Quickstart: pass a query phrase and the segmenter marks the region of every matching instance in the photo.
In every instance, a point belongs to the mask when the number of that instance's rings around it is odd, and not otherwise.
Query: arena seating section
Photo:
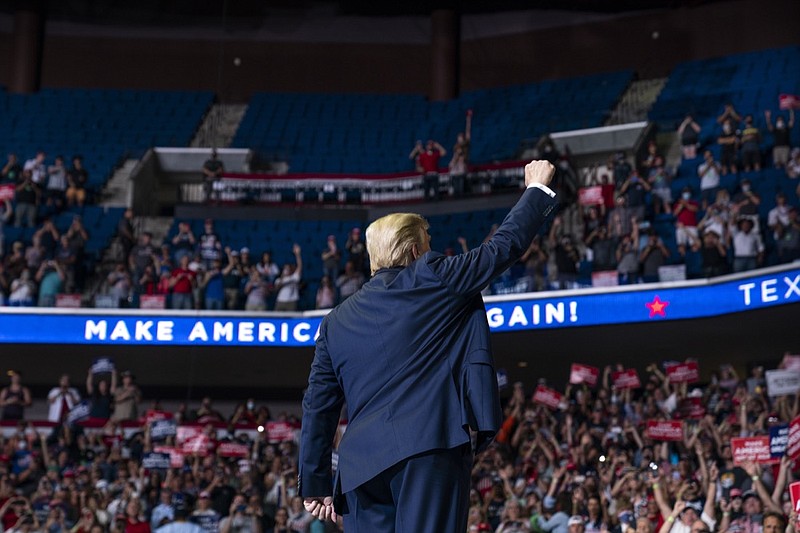
[[[42,89],[39,93],[27,95],[0,93],[0,120],[5,125],[0,131],[0,145],[6,153],[15,152],[21,163],[34,156],[37,150],[44,150],[48,156],[48,165],[55,155],[63,155],[67,166],[71,165],[71,156],[81,154],[89,175],[88,189],[100,191],[117,165],[126,157],[139,158],[151,146],[187,146],[213,100],[213,92],[120,90],[104,89]]]
[[[547,132],[601,126],[633,77],[632,70],[614,73],[467,92],[450,102],[429,102],[421,95],[337,94],[295,94],[261,93],[253,96],[232,145],[257,150],[263,156],[290,161],[290,172],[355,173],[384,173],[412,170],[407,155],[416,140],[436,139],[449,150],[464,125],[466,110],[474,110],[471,162],[481,163],[514,159],[522,142]],[[77,89],[45,89],[34,95],[14,95],[0,92],[0,116],[8,126],[0,132],[0,144],[6,152],[17,152],[21,163],[43,148],[50,162],[55,154],[82,154],[90,174],[90,188],[98,192],[124,157],[140,157],[148,147],[159,145],[186,146],[215,97],[209,92],[185,92]],[[742,115],[752,113],[763,134],[763,153],[767,155],[773,141],[762,119],[764,108],[779,114],[777,96],[781,93],[800,94],[800,45],[679,64],[649,114],[662,131],[673,131],[688,112],[702,125],[702,144],[718,155],[716,117],[730,101]],[[327,234],[334,234],[342,248],[351,227],[363,227],[366,221],[218,221],[215,227],[224,245],[237,249],[248,246],[255,262],[264,250],[271,250],[276,263],[291,261],[291,243],[302,244],[307,286],[300,308],[311,308],[322,270],[320,256]],[[471,246],[483,241],[492,224],[500,222],[505,213],[492,210],[430,217],[434,248],[459,250],[456,238],[463,235]],[[793,196],[795,184],[767,160],[762,172],[724,176],[722,185],[734,194],[742,177],[749,177],[762,199],[761,214],[765,219],[778,190]],[[88,206],[81,211],[90,237],[85,254],[89,263],[98,260],[114,233],[122,210]],[[698,193],[697,160],[680,162],[672,186],[675,199],[687,183]],[[651,223],[672,253],[671,262],[679,262],[674,235],[674,221],[670,215],[655,215]],[[32,231],[5,226],[7,250],[16,239],[29,244]],[[75,210],[59,214],[55,224],[64,232]],[[590,284],[591,264],[582,263],[580,282]],[[688,275],[696,275],[696,258],[686,257]],[[196,236],[202,232],[202,219],[191,222]],[[771,250],[771,232],[765,232],[765,242]],[[176,232],[177,220],[168,237]]]
[[[767,214],[775,205],[775,194],[780,190],[792,199],[797,184],[795,180],[790,180],[783,170],[771,168],[770,151],[773,141],[765,123],[763,112],[768,109],[775,114],[788,114],[778,108],[778,94],[800,94],[800,46],[745,53],[679,64],[672,72],[666,85],[649,114],[649,118],[665,131],[674,131],[689,112],[701,127],[701,147],[699,156],[705,148],[711,150],[717,160],[721,154],[716,139],[720,132],[716,119],[722,112],[725,104],[731,103],[741,115],[751,114],[762,135],[761,149],[766,163],[760,172],[729,174],[721,178],[721,186],[734,195],[741,179],[748,178],[763,202],[759,206],[760,216],[766,221]],[[703,158],[699,157],[693,160],[683,160],[676,169],[671,188],[673,198],[678,198],[682,189],[687,185],[692,187],[695,199],[699,201],[699,181],[696,170]],[[669,216],[656,216],[653,225],[672,252],[673,261],[677,256],[675,244],[673,219]],[[765,232],[765,244],[771,249],[772,232]],[[793,129],[792,146],[798,145],[797,126]]]
[[[84,247],[84,261],[87,272],[92,272],[94,265],[102,258],[103,252],[109,245],[112,238],[116,233],[118,224],[125,208],[117,208],[88,205],[81,209],[76,209],[65,211],[53,217],[54,223],[60,234],[64,234],[69,228],[76,214],[80,214],[89,238]],[[8,225],[4,229],[5,240],[4,244],[5,252],[10,252],[12,244],[17,240],[27,244],[31,243],[33,235],[38,228],[18,228]]]
[[[411,170],[413,166],[407,156],[416,140],[435,139],[449,150],[459,131],[463,131],[467,109],[474,109],[473,130],[476,141],[471,148],[471,162],[480,163],[515,159],[522,139],[535,139],[547,132],[601,126],[633,77],[632,70],[613,73],[466,92],[449,102],[429,102],[421,95],[311,94],[293,94],[261,93],[254,95],[237,132],[233,146],[254,148],[267,157],[289,161],[291,172],[362,173],[397,172]]]

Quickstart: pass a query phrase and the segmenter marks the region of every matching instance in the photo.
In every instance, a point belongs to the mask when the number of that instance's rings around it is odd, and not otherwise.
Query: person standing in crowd
[[[730,244],[733,250],[733,271],[738,272],[755,269],[763,260],[764,246],[759,233],[754,230],[754,226],[752,220],[748,218],[740,218],[735,224],[731,224],[729,232],[730,240]]]
[[[337,279],[339,274],[340,268],[341,253],[337,245],[335,235],[328,235],[325,248],[322,253],[321,257],[323,264],[323,275],[333,280]]]
[[[245,299],[245,310],[250,311],[262,311],[266,310],[266,300],[268,292],[268,284],[262,278],[257,269],[251,269],[249,276],[244,288]]]
[[[687,115],[678,127],[677,133],[680,139],[683,157],[685,159],[695,159],[697,155],[696,151],[699,141],[699,135],[701,128],[691,115]]]
[[[23,170],[15,187],[15,203],[16,201],[14,226],[18,228],[23,226],[31,228],[35,227],[38,206],[41,193],[41,188],[33,181],[30,170]]]
[[[136,420],[138,417],[138,405],[141,401],[141,394],[139,388],[135,383],[134,376],[131,371],[126,370],[121,373],[122,381],[121,387],[118,385],[111,390],[114,400],[114,411],[111,418],[115,421]],[[112,375],[116,373],[115,369],[112,373]]]
[[[17,155],[14,153],[9,153],[5,164],[0,171],[0,183],[6,182],[4,183],[16,184],[18,181],[23,169],[19,163]]]
[[[256,269],[269,284],[274,284],[275,279],[280,275],[280,269],[276,263],[272,259],[272,255],[270,251],[266,251],[262,253],[262,258],[256,265]]]
[[[710,150],[706,150],[703,155],[705,161],[699,165],[697,171],[700,178],[700,186],[702,205],[704,211],[708,206],[709,202],[716,194],[719,189],[720,181],[720,167],[714,159],[712,152]]]
[[[26,161],[23,167],[23,171],[27,171],[30,172],[32,182],[41,188],[46,185],[47,169],[45,162],[46,155],[44,151],[38,150],[35,157]]]
[[[336,294],[331,279],[327,276],[323,276],[320,282],[316,297],[316,309],[327,309],[335,307]]]
[[[21,381],[22,377],[20,372],[15,370],[8,370],[7,373],[10,379],[10,384],[0,391],[0,407],[2,410],[1,420],[24,420],[24,410],[32,405],[32,400],[30,390],[25,386],[23,386]]]
[[[365,281],[365,278],[362,272],[356,270],[352,262],[348,261],[345,265],[345,269],[341,276],[338,277],[336,281],[336,286],[339,293],[339,302],[341,303],[354,294],[361,288]]]
[[[174,252],[174,260],[178,263],[180,263],[182,257],[185,256],[193,257],[197,241],[191,229],[191,227],[185,220],[178,223],[178,233],[173,237],[171,241]]]
[[[67,188],[67,171],[64,162],[63,156],[59,155],[55,157],[53,165],[47,166],[47,176],[45,193],[47,207],[54,207],[58,212],[63,207]]]
[[[153,267],[157,259],[155,246],[152,243],[152,234],[148,232],[143,232],[138,239],[138,243],[130,249],[130,253],[128,257],[129,267],[133,274],[133,279],[137,280],[141,278],[144,273],[145,269],[149,266]]]
[[[224,278],[221,268],[221,261],[218,259],[212,262],[211,268],[204,274],[200,280],[199,285],[202,291],[204,305],[204,309],[211,310],[220,310],[224,309],[225,296],[224,289]]]
[[[205,197],[206,203],[210,203],[213,199],[220,201],[219,192],[215,190],[215,186],[218,182],[224,172],[224,166],[222,161],[218,159],[218,154],[216,148],[212,148],[210,158],[204,162],[202,169]]]
[[[196,508],[191,515],[191,521],[196,524],[202,529],[203,533],[219,533],[219,523],[221,519],[220,514],[211,507],[211,496],[209,490],[205,490],[199,493]]]
[[[497,381],[488,344],[488,325],[480,290],[519,259],[556,205],[555,194],[547,187],[556,171],[551,163],[535,160],[525,168],[527,190],[488,242],[468,253],[450,257],[431,252],[427,222],[415,214],[391,214],[372,223],[366,232],[373,276],[368,284],[323,319],[303,407],[298,489],[307,510],[320,519],[335,518],[342,510],[342,496],[347,502],[348,513],[344,515],[345,529],[376,532],[401,530],[419,532],[466,531],[472,453],[468,426],[477,432],[478,450],[486,448],[501,425]],[[348,429],[340,443],[336,485],[330,475],[331,446],[342,406],[346,400],[349,414]],[[361,327],[364,315],[372,318],[367,331]],[[388,432],[399,436],[388,444],[384,437]],[[421,403],[430,406],[424,413],[416,412]]]
[[[794,126],[794,109],[789,109],[789,118],[788,122],[781,116],[777,116],[774,127],[771,120],[772,115],[770,110],[765,110],[764,114],[768,131],[773,135],[773,148],[772,153],[773,163],[776,168],[784,168],[788,164],[791,146],[791,130]]]
[[[757,172],[761,170],[761,156],[760,149],[761,135],[759,130],[754,123],[754,119],[752,115],[747,115],[744,120],[745,124],[741,134],[741,151],[742,163],[745,172],[749,172],[753,170]]]
[[[423,175],[423,180],[424,198],[427,200],[438,200],[440,196],[439,189],[439,160],[446,155],[447,151],[437,142],[433,140],[428,140],[423,148],[422,141],[417,141],[416,145],[409,155],[410,159],[417,161],[417,165]]]
[[[472,110],[470,108],[466,113],[465,131],[458,133],[456,141],[453,147],[453,154],[450,162],[448,166],[454,196],[461,196],[465,190],[465,184],[469,167],[469,162],[471,139]]]
[[[59,423],[65,421],[70,410],[80,402],[81,398],[77,389],[70,386],[70,380],[68,374],[63,374],[59,380],[59,385],[51,389],[48,395],[49,408],[48,421]]]
[[[228,310],[234,310],[239,309],[242,287],[242,282],[244,279],[244,273],[239,261],[239,254],[236,250],[232,250],[227,246],[225,250],[227,257],[227,264],[222,271],[226,308]]]
[[[717,143],[720,147],[720,173],[724,176],[730,172],[736,174],[737,170],[738,149],[740,141],[739,137],[739,133],[731,120],[727,120],[722,123],[722,131],[717,139]]]
[[[301,248],[298,244],[294,244],[292,249],[295,259],[295,264],[288,263],[284,265],[281,276],[275,280],[275,288],[277,292],[275,307],[275,311],[297,311],[300,297],[300,285],[302,277],[302,271],[303,265],[301,253]]]
[[[355,269],[364,272],[367,266],[367,249],[361,237],[361,228],[355,227],[350,230],[345,246],[348,253],[347,261],[352,262]]]
[[[190,257],[184,254],[181,259],[178,267],[171,272],[169,284],[172,292],[172,303],[171,307],[174,309],[180,309],[189,310],[194,308],[193,295],[193,291],[196,284],[196,273],[189,268],[189,263]]]
[[[91,401],[90,417],[100,419],[110,419],[113,411],[113,393],[116,389],[116,382],[117,376],[115,370],[111,374],[111,380],[110,384],[107,378],[100,379],[95,383],[95,375],[91,367],[87,372],[86,387],[87,396]]]
[[[88,173],[84,167],[82,157],[75,155],[72,160],[72,166],[67,172],[67,179],[66,200],[68,208],[76,205],[79,207],[83,207],[86,200],[86,185],[88,181]]]

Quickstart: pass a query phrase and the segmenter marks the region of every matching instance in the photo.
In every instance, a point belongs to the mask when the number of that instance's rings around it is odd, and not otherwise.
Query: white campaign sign
[[[800,388],[800,372],[791,370],[768,370],[765,374],[769,396],[793,395],[797,393]]]

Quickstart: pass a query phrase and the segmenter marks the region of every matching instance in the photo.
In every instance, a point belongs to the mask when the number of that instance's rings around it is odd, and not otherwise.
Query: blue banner
[[[487,316],[491,330],[496,332],[665,321],[708,317],[800,302],[800,268],[787,266],[754,276],[731,276],[720,280],[631,286],[626,288],[529,294],[522,297],[489,297],[486,302]],[[205,312],[164,314],[140,311],[102,313],[97,310],[73,310],[0,308],[0,343],[134,345],[259,346],[312,346],[322,319],[316,312],[297,317],[224,315]]]
[[[785,304],[800,302],[800,269],[794,268],[775,274],[737,278],[729,281],[707,282],[698,285],[682,286],[668,285],[636,286],[631,290],[589,294],[583,295],[575,291],[572,296],[557,298],[543,298],[486,303],[487,315],[492,332],[573,326],[590,326],[703,318]]]

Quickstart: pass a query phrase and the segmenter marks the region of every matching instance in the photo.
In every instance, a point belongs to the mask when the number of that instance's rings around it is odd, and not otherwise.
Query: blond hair
[[[413,245],[422,246],[424,234],[430,226],[422,216],[412,213],[395,213],[381,218],[370,224],[366,231],[366,242],[372,274],[383,268],[408,266],[413,260],[412,251]]]

